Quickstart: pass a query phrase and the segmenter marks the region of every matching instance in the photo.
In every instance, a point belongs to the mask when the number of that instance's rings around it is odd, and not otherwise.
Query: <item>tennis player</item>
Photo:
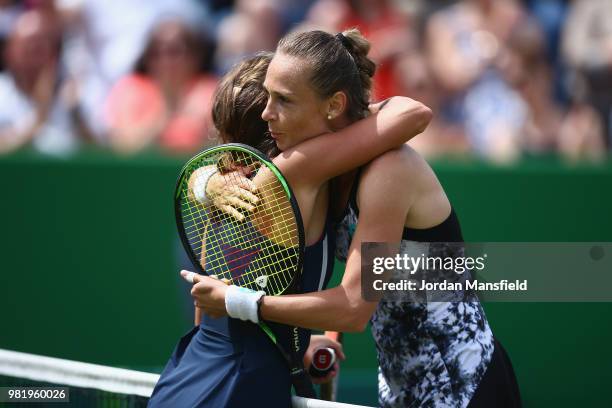
[[[411,241],[438,243],[463,241],[459,220],[438,180],[429,165],[414,151],[405,145],[398,149],[384,154],[356,172],[351,172],[339,178],[337,197],[349,197],[346,211],[339,229],[339,252],[348,261],[342,281],[338,287],[313,293],[273,297],[265,296],[260,303],[260,315],[267,320],[315,329],[342,331],[362,331],[370,320],[377,348],[379,364],[379,404],[384,407],[516,407],[521,405],[517,382],[509,359],[502,346],[494,337],[478,298],[468,294],[462,302],[366,302],[361,295],[361,242],[401,242],[401,251],[407,251]],[[209,278],[199,277],[192,293],[197,304],[207,313],[222,315],[225,311],[227,285]],[[266,85],[272,83],[293,67],[285,65],[286,57],[301,58],[304,47],[289,48],[283,45],[301,40],[299,33],[282,42],[268,70]],[[263,115],[274,135],[279,118],[272,96]],[[429,246],[433,256],[458,257],[456,246],[440,244]],[[299,143],[294,149],[297,155],[302,150]]]
[[[275,74],[265,79],[265,91],[261,88],[270,57],[259,56],[239,65],[224,78],[215,97],[214,119],[224,141],[247,142],[263,137],[262,129],[252,123],[253,111],[258,111],[257,121],[265,108],[275,119],[271,134],[280,153],[273,160],[290,183],[298,202],[305,229],[307,247],[301,285],[304,291],[317,291],[324,287],[332,271],[334,240],[329,203],[329,179],[350,170],[399,145],[424,130],[431,117],[431,111],[420,103],[407,98],[394,98],[378,113],[367,117],[370,86],[375,66],[367,57],[369,43],[356,31],[351,31],[341,38],[320,32],[312,32],[280,42],[279,50],[300,49],[300,57],[294,57],[289,50],[276,58]],[[238,407],[248,406],[289,407],[291,386],[287,365],[267,336],[253,322],[247,321],[250,311],[245,309],[245,314],[219,318],[205,317],[199,326],[182,338],[162,374],[149,403],[151,407],[183,406]],[[308,344],[310,331],[300,330],[302,344]],[[279,341],[289,341],[289,337],[278,324]],[[262,99],[253,98],[253,89],[258,89]],[[237,133],[227,134],[226,129],[240,129]],[[300,151],[293,149],[299,143]]]

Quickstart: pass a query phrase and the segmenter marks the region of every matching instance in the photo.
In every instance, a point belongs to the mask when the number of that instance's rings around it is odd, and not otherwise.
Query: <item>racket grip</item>
[[[312,362],[309,369],[309,374],[314,378],[320,378],[324,377],[333,369],[336,358],[336,354],[334,349],[327,347],[325,348],[319,348],[314,352]]]
[[[292,383],[298,396],[308,398],[316,398],[316,394],[312,383],[310,379],[306,374],[306,373],[302,365],[296,369],[292,369],[290,374]]]

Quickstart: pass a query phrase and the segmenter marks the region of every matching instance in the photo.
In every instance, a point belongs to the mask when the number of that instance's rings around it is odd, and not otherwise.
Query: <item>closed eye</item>
[[[277,100],[281,102],[282,103],[286,103],[291,102],[291,99],[287,96],[285,95],[275,91],[271,91],[267,88],[266,87],[264,82],[264,88],[267,94],[269,102],[271,100]]]

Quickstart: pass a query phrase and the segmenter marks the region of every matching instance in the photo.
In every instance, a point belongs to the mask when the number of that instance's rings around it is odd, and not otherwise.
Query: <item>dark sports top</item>
[[[383,299],[378,305],[370,321],[372,334],[376,344],[379,367],[378,377],[379,391],[379,407],[433,406],[447,407],[466,407],[484,375],[491,360],[494,348],[493,335],[477,297],[469,295],[462,301],[412,302],[407,300],[393,301]],[[425,229],[404,228],[399,251],[404,254],[414,254],[414,245],[423,249],[424,255],[446,258],[463,255],[463,246],[449,243],[464,242],[457,215],[452,208],[450,215],[439,225]],[[351,241],[358,222],[359,211],[356,200],[360,172],[358,172],[354,182],[344,216],[337,228],[337,258],[346,260]]]

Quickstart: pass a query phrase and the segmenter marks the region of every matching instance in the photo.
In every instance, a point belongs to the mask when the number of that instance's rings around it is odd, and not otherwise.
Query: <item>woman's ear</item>
[[[347,97],[344,91],[338,91],[332,95],[328,100],[327,115],[327,120],[332,120],[338,117],[344,113],[346,109],[347,105]]]

